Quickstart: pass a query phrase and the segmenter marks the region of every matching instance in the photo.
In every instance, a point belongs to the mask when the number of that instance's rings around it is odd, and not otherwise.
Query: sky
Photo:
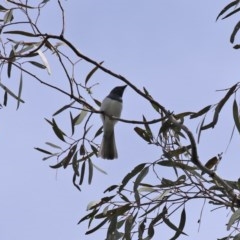
[[[215,90],[228,88],[239,80],[240,68],[240,52],[233,49],[229,41],[229,36],[238,19],[234,17],[228,20],[215,22],[216,17],[228,1],[161,1],[157,0],[147,1],[112,1],[108,0],[100,1],[69,1],[61,1],[65,9],[66,30],[65,35],[82,53],[99,62],[104,60],[104,66],[125,77],[139,88],[146,87],[153,97],[168,109],[176,113],[186,111],[197,111],[207,105],[216,103],[223,97],[223,93]],[[133,129],[136,126],[123,123],[116,124],[116,134],[119,157],[116,161],[106,161],[96,158],[93,162],[106,171],[108,176],[95,171],[92,185],[84,184],[80,193],[72,184],[72,173],[71,168],[57,171],[50,168],[54,161],[41,161],[44,156],[33,147],[45,147],[44,143],[48,141],[57,143],[57,139],[44,118],[51,119],[53,113],[69,100],[51,89],[47,88],[28,77],[23,80],[23,98],[25,102],[16,112],[16,102],[10,99],[7,107],[1,109],[0,141],[2,149],[1,153],[0,187],[1,191],[0,206],[0,238],[8,240],[53,239],[63,240],[92,239],[104,239],[104,229],[94,235],[86,236],[87,224],[77,225],[78,220],[87,213],[86,209],[89,202],[103,197],[103,191],[110,185],[117,183],[136,165],[142,162],[159,159],[159,150],[146,144],[135,133]],[[219,175],[227,179],[236,180],[239,176],[238,166],[239,136],[234,134],[230,147],[225,151],[230,138],[233,125],[231,104],[227,104],[224,110],[218,127],[203,134],[199,148],[200,157],[205,161],[224,150],[223,160],[218,169]],[[204,217],[199,232],[197,222],[202,204],[193,203],[189,205],[190,213],[187,219],[190,223],[185,230],[190,235],[179,239],[216,239],[227,235],[225,225],[229,218],[228,211],[214,211],[209,213],[212,207],[206,207],[203,214]],[[122,117],[126,119],[141,119],[143,114],[150,119],[156,116],[149,107],[131,88],[127,88],[124,94],[124,103]],[[43,11],[40,26],[43,32],[58,34],[61,28],[60,11],[56,9],[56,1],[50,1]],[[124,83],[98,71],[90,81],[98,84],[94,89],[94,96],[101,101],[113,87]],[[49,77],[46,72],[38,72],[52,83],[62,84],[63,78],[62,72],[50,61],[52,73]],[[83,79],[92,67],[80,62],[77,71],[79,81]],[[11,79],[1,79],[9,86],[14,86],[19,76],[14,74]],[[62,128],[69,128],[69,118],[61,119]],[[97,128],[101,126],[101,119],[96,115],[95,122]],[[194,133],[198,122],[191,125]],[[162,239],[166,239],[167,233],[162,231]],[[81,124],[78,130],[81,134]]]

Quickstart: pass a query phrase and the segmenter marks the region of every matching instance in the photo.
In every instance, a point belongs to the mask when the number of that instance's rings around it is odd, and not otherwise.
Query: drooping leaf
[[[154,235],[155,232],[154,229],[155,224],[158,223],[162,218],[163,220],[163,218],[167,212],[167,209],[164,207],[161,213],[159,214],[154,218],[153,219],[149,225],[148,230],[148,237],[151,239]]]
[[[24,103],[24,101],[23,100],[18,98],[13,92],[0,82],[0,87],[4,89],[7,93],[18,101],[21,101],[19,102]]]
[[[13,19],[13,10],[11,9],[9,10],[7,10],[5,14],[3,19],[4,23],[5,24],[6,24],[12,21]]]
[[[89,80],[96,71],[98,70],[99,66],[95,66],[88,74],[85,80],[85,86]],[[99,63],[99,65],[103,65],[101,64],[105,61],[103,61]]]
[[[179,229],[176,225],[171,222],[169,218],[167,218],[164,216],[163,215],[163,220],[166,225],[175,231],[176,231],[175,235],[181,235],[179,234],[187,235],[186,233],[182,232],[183,231]],[[172,238],[171,239],[171,240],[175,240],[176,238],[174,237]]]
[[[4,98],[3,105],[6,106],[7,106],[8,94],[8,92],[6,90],[4,94]]]
[[[240,126],[239,111],[238,106],[236,100],[237,99],[234,99],[233,106],[233,118],[235,123],[235,127],[236,126],[239,133],[240,133]]]
[[[141,182],[146,176],[148,174],[149,168],[147,167],[145,167],[139,174],[136,179],[134,183],[133,189],[134,191],[135,200],[138,205],[140,204],[140,196],[138,191],[138,187]]]
[[[74,119],[71,112],[70,113],[70,118],[71,124],[72,136],[74,134],[75,130]]]
[[[146,130],[148,134],[150,139],[153,139],[153,135],[148,123],[147,122],[147,121],[144,115],[143,116],[143,120],[145,128],[145,130]]]
[[[16,59],[14,57],[15,53],[14,55],[14,50],[12,49],[9,55],[9,57],[10,61],[9,59],[7,70],[8,78],[12,77],[11,76],[12,62]]]
[[[181,213],[181,216],[179,225],[177,230],[175,234],[170,240],[174,240],[178,239],[178,238],[181,234],[186,235],[187,235],[187,234],[183,232],[184,227],[186,222],[186,212],[184,207]]]
[[[72,159],[72,167],[75,175],[78,176],[79,176],[79,162],[77,160],[78,152],[75,152],[75,153]]]
[[[64,136],[66,135],[58,126],[55,120],[53,118],[52,120],[52,124],[53,130],[57,137],[61,140],[65,142]]]
[[[119,188],[119,192],[123,191],[122,190],[126,185],[129,181],[131,179],[136,175],[145,167],[146,163],[142,163],[142,164],[137,165],[134,169],[123,178],[121,186]]]
[[[20,74],[20,80],[18,94],[17,109],[19,108],[20,104],[21,95],[22,91],[22,86],[23,82],[22,77],[22,71]]]
[[[93,175],[93,164],[90,158],[88,160],[88,167],[89,165],[88,171],[89,169],[88,178],[88,184],[90,185],[92,181]]]
[[[229,221],[227,225],[227,230],[230,230],[231,226],[233,225],[236,220],[240,219],[240,208],[238,208],[232,215],[229,220]]]
[[[235,26],[233,31],[230,37],[230,42],[233,43],[235,39],[235,37],[240,28],[240,20]]]
[[[85,233],[86,235],[90,234],[94,232],[103,226],[103,225],[110,219],[106,218],[104,220],[95,227]]]
[[[74,121],[74,125],[78,125],[83,121],[86,116],[88,112],[89,111],[83,110],[82,110],[78,116],[74,118],[73,123]]]
[[[94,136],[94,139],[98,136],[103,132],[103,126],[101,126],[97,131]]]
[[[85,174],[85,170],[86,162],[84,161],[81,168],[80,178],[79,185],[82,185],[84,178]]]
[[[81,191],[81,189],[77,183],[76,184],[77,174],[76,175],[74,172],[72,181],[74,186],[80,191]]]
[[[39,49],[38,48],[37,52],[39,55],[43,63],[43,64],[46,68],[49,75],[51,75],[51,71],[50,66],[46,57],[43,52]]]
[[[64,162],[63,163],[63,167],[66,168],[68,167],[66,166],[68,166],[70,162],[73,157],[73,155],[76,153],[77,145],[76,143],[69,151],[69,152]]]
[[[96,165],[92,163],[94,168],[96,169],[100,172],[106,175],[107,175],[107,172],[102,169]]]
[[[110,222],[107,233],[107,238],[105,239],[111,239],[113,238],[117,240],[118,239],[116,235],[117,235],[117,221],[118,217],[117,215],[113,215],[110,219]]]

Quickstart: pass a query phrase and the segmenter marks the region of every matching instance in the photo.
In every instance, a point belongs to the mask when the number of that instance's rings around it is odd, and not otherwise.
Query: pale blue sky
[[[215,103],[224,95],[214,90],[228,88],[239,80],[240,68],[240,52],[232,49],[229,39],[233,26],[237,21],[237,17],[224,21],[215,22],[217,14],[226,5],[227,1],[210,2],[206,1],[144,1],[128,0],[114,1],[107,0],[97,1],[89,0],[87,1],[62,1],[66,11],[66,37],[83,53],[99,62],[104,61],[104,66],[124,76],[141,89],[144,85],[154,97],[169,110],[176,112],[191,110],[196,111],[209,104]],[[96,164],[108,172],[108,176],[95,172],[92,186],[84,185],[82,192],[78,192],[71,183],[72,177],[71,169],[55,171],[49,167],[54,161],[41,162],[43,155],[32,148],[43,147],[45,141],[58,142],[44,118],[51,118],[51,114],[64,104],[66,98],[50,89],[45,88],[31,79],[26,77],[23,86],[23,97],[26,102],[15,112],[15,101],[9,101],[9,106],[0,111],[2,121],[0,141],[2,148],[0,183],[1,194],[0,203],[0,238],[8,240],[29,240],[56,239],[60,240],[95,239],[104,239],[104,231],[99,231],[96,235],[85,236],[86,224],[78,226],[77,222],[86,212],[86,207],[89,202],[102,197],[102,192],[111,184],[117,183],[138,163],[154,160],[159,157],[159,150],[144,143],[133,131],[134,126],[120,123],[116,127],[116,135],[119,154],[119,159],[115,161],[93,160]],[[207,213],[210,208],[205,209],[199,234],[197,222],[202,205],[195,203],[190,205],[186,231],[190,236],[179,239],[216,239],[224,236],[227,211]],[[202,160],[206,161],[214,155],[225,150],[230,136],[233,124],[230,103],[224,111],[218,128],[203,135],[199,153]],[[124,95],[124,106],[122,117],[128,119],[140,119],[143,113],[149,118],[156,117],[149,106],[128,87]],[[239,171],[232,166],[238,165],[239,137],[236,135],[219,168],[219,174],[226,178],[236,180],[239,176]],[[54,1],[50,1],[44,10],[41,31],[56,34],[60,33],[60,23]],[[123,84],[117,80],[98,71],[91,81],[100,83],[95,89],[94,96],[102,100],[114,86]],[[46,73],[41,73],[54,83],[63,81],[62,75],[53,65],[50,79]],[[78,66],[79,80],[84,79],[84,75],[92,68],[81,62]],[[96,127],[101,125],[100,117],[96,115]],[[68,129],[69,118],[61,123]],[[192,129],[194,133],[198,122],[193,122]],[[8,84],[14,84],[15,79],[9,79]],[[160,237],[164,239],[166,232]]]

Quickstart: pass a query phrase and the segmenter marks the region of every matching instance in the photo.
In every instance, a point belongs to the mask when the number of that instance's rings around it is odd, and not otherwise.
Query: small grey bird
[[[102,122],[103,120],[103,137],[99,152],[99,156],[103,158],[104,159],[112,160],[118,157],[118,155],[115,140],[114,129],[114,125],[115,125],[117,121],[110,118],[106,115],[113,116],[119,118],[121,114],[122,108],[122,99],[123,93],[127,85],[123,85],[125,86],[119,86],[114,88],[110,93],[102,102],[100,110],[101,111],[108,115],[101,114]]]

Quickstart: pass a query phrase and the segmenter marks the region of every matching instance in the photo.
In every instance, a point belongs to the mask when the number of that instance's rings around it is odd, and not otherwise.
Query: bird
[[[103,124],[103,136],[98,156],[104,159],[111,160],[118,158],[118,154],[116,146],[114,130],[114,127],[117,121],[117,120],[113,119],[109,116],[117,117],[118,119],[121,115],[122,109],[122,99],[123,93],[127,85],[123,85],[125,86],[118,86],[112,89],[108,96],[103,100],[101,104],[100,111],[102,112],[101,117]]]

